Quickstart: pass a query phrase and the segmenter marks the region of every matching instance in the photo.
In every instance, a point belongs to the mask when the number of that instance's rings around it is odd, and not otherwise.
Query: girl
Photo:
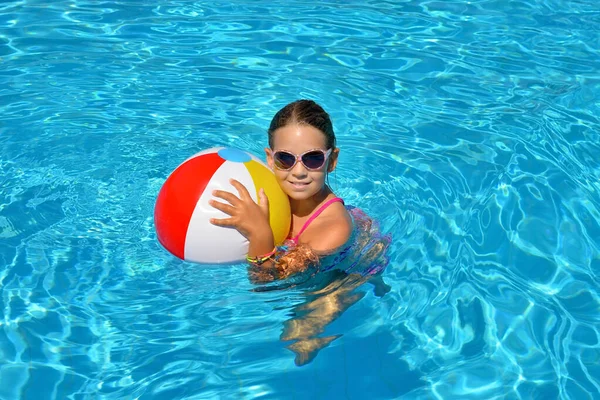
[[[352,220],[342,200],[334,194],[326,182],[327,174],[335,169],[339,153],[330,117],[318,104],[310,100],[298,100],[287,105],[275,114],[268,131],[269,147],[265,149],[268,164],[273,171],[282,189],[289,196],[292,218],[288,239],[282,248],[275,248],[273,235],[268,218],[268,200],[261,188],[258,205],[252,200],[246,188],[239,181],[231,180],[232,185],[237,189],[239,197],[232,193],[218,190],[213,192],[214,196],[228,203],[212,200],[211,205],[229,215],[229,219],[211,219],[213,225],[235,228],[249,240],[248,261],[256,267],[257,278],[261,280],[279,279],[304,270],[310,265],[318,263],[319,256],[333,253],[347,242],[352,232]]]
[[[260,191],[258,205],[253,201],[245,187],[233,179],[232,183],[239,193],[239,197],[232,193],[216,190],[213,195],[227,202],[211,201],[212,206],[228,214],[230,218],[210,220],[215,225],[235,228],[249,240],[248,260],[252,265],[250,271],[252,280],[262,282],[284,278],[318,264],[321,256],[332,255],[328,263],[324,257],[322,270],[346,263],[338,279],[324,281],[324,286],[307,293],[307,301],[296,306],[291,318],[285,322],[281,340],[294,342],[286,346],[296,354],[295,363],[300,366],[308,363],[324,348],[341,335],[321,336],[327,325],[360,299],[365,293],[354,293],[354,289],[366,282],[373,283],[376,296],[382,296],[391,289],[383,281],[380,273],[388,263],[385,253],[392,238],[381,234],[374,221],[357,208],[344,206],[343,201],[335,195],[326,183],[327,174],[335,169],[339,154],[330,117],[318,104],[309,100],[299,100],[287,105],[275,115],[268,130],[269,148],[265,149],[267,160],[281,187],[288,196],[291,206],[292,222],[287,242],[282,247],[274,248],[274,241],[268,218],[268,200],[264,192]],[[354,273],[357,267],[361,273]]]

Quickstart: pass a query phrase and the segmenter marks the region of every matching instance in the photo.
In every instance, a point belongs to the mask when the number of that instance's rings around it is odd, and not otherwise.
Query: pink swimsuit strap
[[[326,202],[312,214],[308,220],[304,224],[297,235],[290,240],[295,244],[299,243],[298,242],[299,236],[304,232],[311,222],[315,220],[324,210],[332,204],[336,202],[340,202],[344,204],[343,199],[336,197],[331,199]]]

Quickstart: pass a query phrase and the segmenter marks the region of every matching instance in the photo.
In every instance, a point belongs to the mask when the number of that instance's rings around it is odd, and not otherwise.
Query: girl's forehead
[[[326,144],[326,138],[323,132],[309,125],[287,125],[278,129],[274,133],[273,140],[274,148],[279,149],[296,150],[300,151],[320,148],[325,150]]]

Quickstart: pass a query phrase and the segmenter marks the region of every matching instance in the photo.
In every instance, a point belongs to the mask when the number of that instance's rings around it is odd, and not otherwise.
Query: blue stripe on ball
[[[219,156],[228,161],[240,163],[251,161],[251,156],[247,153],[241,150],[234,148],[224,148],[218,151]]]

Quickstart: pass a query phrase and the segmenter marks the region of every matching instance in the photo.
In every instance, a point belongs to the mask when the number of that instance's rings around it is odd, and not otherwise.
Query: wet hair
[[[299,244],[286,251],[284,254],[277,258],[276,262],[270,267],[251,265],[248,269],[249,273],[249,277],[252,282],[257,284],[275,281],[285,279],[293,275],[305,272],[313,269],[312,272],[319,267],[320,261],[319,257],[307,244]]]
[[[326,136],[326,149],[334,149],[336,145],[336,139],[331,120],[329,115],[322,107],[312,100],[301,99],[288,104],[276,113],[271,122],[268,131],[268,139],[270,148],[273,148],[274,136],[274,132],[280,128],[293,124],[312,126],[322,132]]]

